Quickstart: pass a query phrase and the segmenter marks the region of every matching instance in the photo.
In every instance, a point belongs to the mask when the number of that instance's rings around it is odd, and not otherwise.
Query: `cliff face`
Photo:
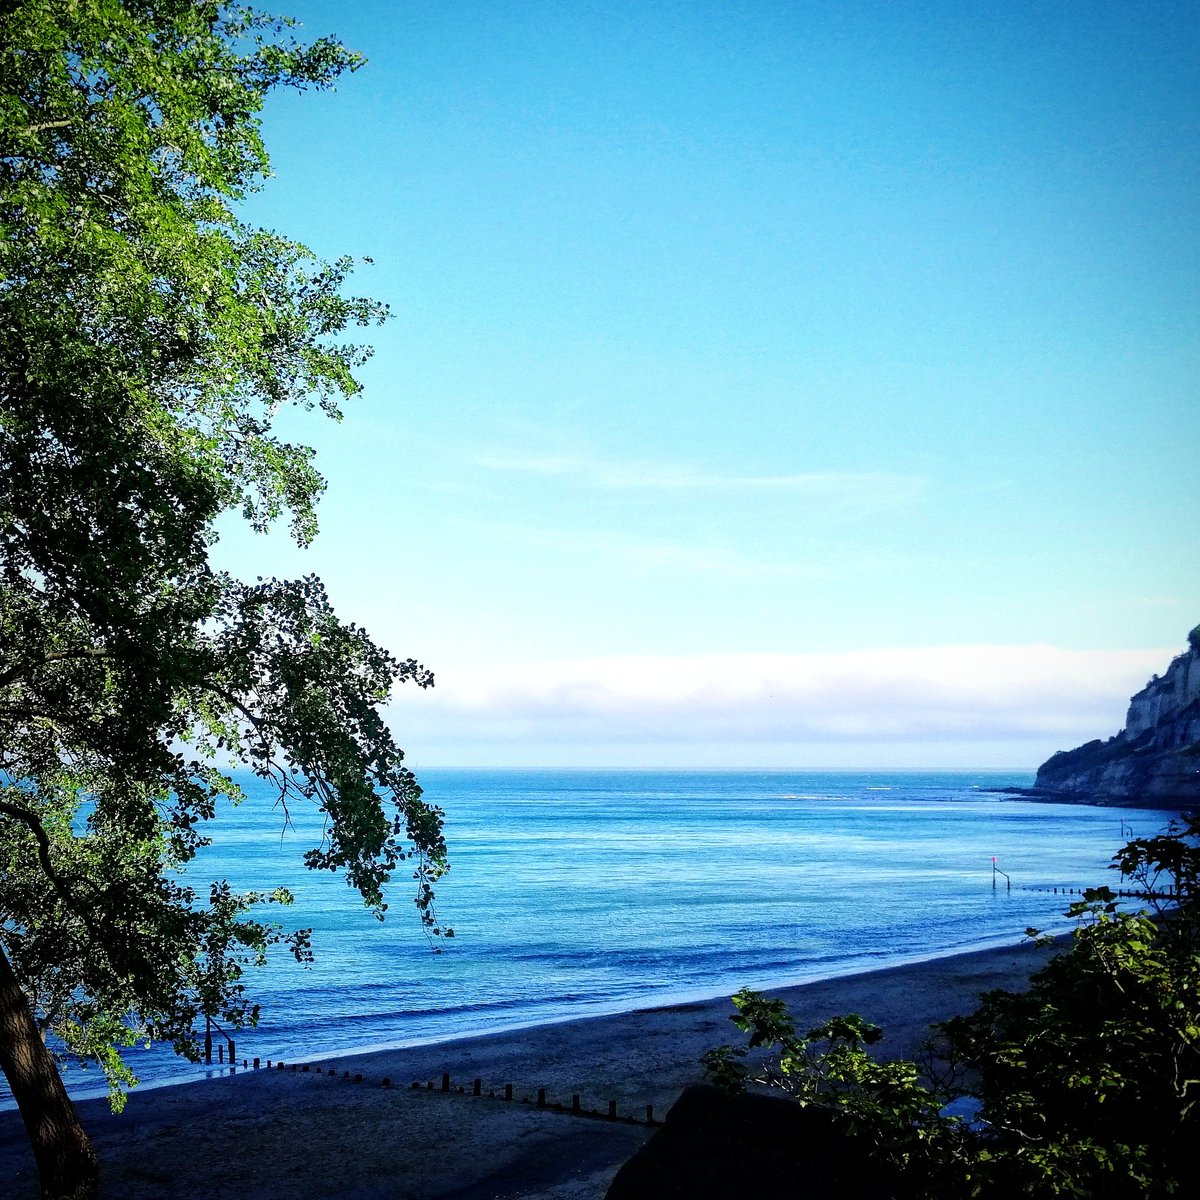
[[[1200,805],[1200,625],[1190,633],[1188,651],[1173,660],[1163,677],[1156,677],[1131,699],[1124,729],[1108,741],[1095,740],[1073,750],[1057,753],[1039,768],[1034,791],[1094,803],[1176,807]]]

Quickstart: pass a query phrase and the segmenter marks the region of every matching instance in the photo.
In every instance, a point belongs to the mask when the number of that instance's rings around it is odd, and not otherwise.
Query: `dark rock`
[[[1046,798],[1115,805],[1178,808],[1200,805],[1200,625],[1190,632],[1188,650],[1174,659],[1163,676],[1156,676],[1131,699],[1124,729],[1106,741],[1094,740],[1072,750],[1058,752],[1039,768],[1032,793]]]
[[[887,1177],[843,1131],[830,1111],[796,1104],[785,1098],[752,1094],[734,1096],[705,1084],[688,1087],[671,1109],[661,1129],[620,1169],[606,1195],[606,1200],[726,1200],[742,1196],[787,1196],[802,1200],[848,1200],[892,1195]]]

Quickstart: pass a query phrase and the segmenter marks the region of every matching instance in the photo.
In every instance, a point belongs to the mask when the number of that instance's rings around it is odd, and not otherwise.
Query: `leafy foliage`
[[[256,1020],[242,977],[276,943],[307,959],[306,931],[286,935],[261,907],[290,901],[286,893],[237,894],[223,881],[197,893],[185,873],[220,797],[242,795],[215,763],[243,764],[274,783],[285,822],[291,803],[314,803],[326,816],[324,840],[305,855],[309,867],[341,872],[379,917],[385,911],[384,887],[401,863],[413,874],[419,915],[436,937],[431,889],[446,865],[440,811],[427,804],[379,712],[394,685],[433,683],[424,667],[392,656],[334,614],[319,580],[240,582],[209,567],[217,517],[232,508],[261,530],[286,514],[300,544],[316,534],[315,504],[323,487],[310,449],[281,439],[274,422],[284,405],[318,408],[333,419],[360,388],[352,373],[368,353],[342,335],[385,318],[384,305],[343,293],[351,261],[324,262],[287,237],[245,226],[234,206],[269,174],[258,115],[272,88],[326,88],[361,60],[334,41],[296,42],[289,22],[209,0],[30,0],[0,7],[0,938],[40,1026],[81,1059],[101,1065],[116,1092],[133,1081],[118,1052],[138,1038],[160,1038],[195,1056],[194,1021],[206,1014],[237,1024]]]
[[[783,1003],[747,991],[734,996],[736,1026],[749,1034],[749,1046],[776,1052],[762,1071],[747,1069],[747,1049],[722,1046],[705,1056],[710,1078],[736,1091],[752,1081],[786,1092],[802,1103],[835,1107],[847,1133],[895,1171],[898,1193],[916,1197],[1012,1196],[1153,1197],[1194,1194],[1200,1179],[1194,1147],[1200,1127],[1200,915],[1198,904],[1200,818],[1155,837],[1130,841],[1114,858],[1114,867],[1139,883],[1147,908],[1124,911],[1110,888],[1089,889],[1068,911],[1077,921],[1072,946],[1033,976],[1027,992],[990,991],[973,1014],[940,1025],[923,1073],[914,1062],[877,1062],[867,1051],[881,1032],[855,1015],[834,1019],[800,1037]],[[949,1100],[966,1096],[977,1102],[977,1118],[968,1124],[943,1112]]]

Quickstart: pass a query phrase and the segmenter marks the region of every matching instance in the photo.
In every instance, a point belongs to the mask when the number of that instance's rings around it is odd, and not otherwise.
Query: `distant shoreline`
[[[1082,805],[1105,808],[1121,808],[1147,810],[1185,811],[1200,807],[1200,801],[1195,797],[1120,797],[1109,795],[1066,793],[1043,788],[1031,787],[1006,786],[1002,787],[979,787],[979,792],[1014,796],[1014,798],[1061,804]]]

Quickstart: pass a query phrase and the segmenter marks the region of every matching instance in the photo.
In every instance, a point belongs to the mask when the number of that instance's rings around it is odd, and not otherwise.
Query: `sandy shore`
[[[647,1125],[588,1118],[537,1106],[538,1089],[568,1110],[576,1093],[582,1109],[606,1112],[614,1099],[619,1115],[645,1118],[647,1104],[661,1117],[683,1088],[701,1077],[699,1059],[705,1048],[737,1038],[727,997],[368,1055],[330,1056],[308,1070],[262,1070],[132,1094],[123,1115],[113,1118],[103,1100],[79,1104],[103,1163],[102,1196],[116,1200],[484,1200],[521,1198],[600,1200],[619,1165],[651,1134]],[[1029,945],[984,951],[780,990],[803,1027],[839,1013],[856,1011],[885,1027],[884,1051],[893,1058],[911,1054],[930,1023],[969,1010],[980,992],[999,987],[1017,989],[1050,952]],[[0,1194],[14,1200],[36,1200],[35,1176],[18,1113],[0,1112]],[[475,1078],[483,1080],[481,1098],[470,1095]],[[507,1083],[514,1084],[514,1101],[502,1099]],[[451,1076],[451,1092],[441,1091],[443,1072]]]

